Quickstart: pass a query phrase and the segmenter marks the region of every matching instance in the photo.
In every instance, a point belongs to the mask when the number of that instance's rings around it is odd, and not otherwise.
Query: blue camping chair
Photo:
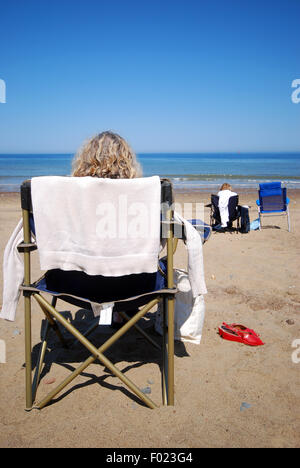
[[[288,229],[290,233],[290,224],[289,209],[288,205],[289,203],[289,199],[286,194],[286,188],[282,187],[280,182],[273,182],[269,183],[263,183],[259,185],[259,198],[256,202],[258,207],[258,211],[260,223],[260,230],[262,226],[262,216],[268,216],[287,215]]]

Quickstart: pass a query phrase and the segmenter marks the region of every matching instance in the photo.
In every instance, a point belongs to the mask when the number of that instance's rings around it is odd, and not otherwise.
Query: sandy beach
[[[237,447],[300,447],[300,395],[299,384],[300,358],[300,280],[299,276],[300,244],[300,191],[289,190],[291,225],[291,232],[287,231],[286,217],[269,218],[262,231],[252,231],[248,234],[234,233],[213,233],[204,247],[205,273],[208,292],[205,298],[206,316],[201,345],[175,342],[175,407],[162,407],[161,401],[160,354],[133,331],[108,351],[107,356],[141,388],[150,387],[152,399],[161,406],[157,410],[151,410],[142,405],[122,384],[97,362],[89,367],[44,410],[25,411],[24,332],[23,301],[21,297],[16,322],[0,321],[0,339],[6,343],[6,363],[0,363],[0,447],[36,448],[45,447],[162,448]],[[46,358],[47,366],[38,391],[38,400],[89,355],[79,346],[65,352],[52,334]],[[0,237],[1,265],[5,246],[21,215],[19,197],[17,193],[0,193]],[[251,347],[238,343],[222,340],[218,334],[218,327],[223,321],[240,323],[254,329],[262,338],[265,346]],[[176,193],[176,203],[210,203],[209,191]],[[32,317],[34,354],[36,359],[40,337],[41,310],[33,303]],[[249,205],[251,221],[257,218],[256,191],[240,191],[240,203]],[[180,242],[175,258],[175,267],[186,268],[187,255],[185,246]],[[154,314],[148,314],[141,324],[154,339],[161,340],[154,330]],[[82,320],[83,313],[60,301],[57,309],[71,312],[73,321]],[[99,328],[91,337],[91,341],[99,347],[108,330]],[[39,277],[38,257],[34,256],[32,279]],[[204,219],[209,223],[209,209],[205,208]],[[293,345],[297,339],[299,352]],[[0,278],[2,299],[2,268]]]

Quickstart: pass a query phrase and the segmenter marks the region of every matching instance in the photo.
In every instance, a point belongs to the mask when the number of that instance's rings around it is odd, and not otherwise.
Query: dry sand
[[[299,262],[300,244],[300,193],[289,190],[292,232],[288,233],[285,217],[271,218],[263,231],[252,231],[248,234],[214,234],[204,246],[205,270],[208,292],[206,296],[206,318],[201,345],[176,343],[175,372],[175,407],[160,407],[154,411],[145,407],[114,377],[98,363],[92,364],[49,406],[40,411],[25,412],[24,377],[24,327],[22,298],[19,304],[16,322],[0,321],[0,339],[6,342],[6,363],[0,364],[0,447],[36,447],[175,448],[222,447],[299,447],[299,378],[300,364],[292,361],[292,352],[296,361],[300,356],[300,329],[299,324],[300,296]],[[134,332],[106,353],[114,363],[142,388],[150,387],[152,399],[161,405],[160,354]],[[88,354],[79,346],[64,352],[52,334],[47,354],[47,367],[38,391],[39,400]],[[1,263],[5,245],[21,214],[18,194],[0,194],[0,236]],[[222,321],[243,323],[259,333],[266,345],[259,347],[251,347],[220,339],[217,330]],[[34,353],[32,358],[35,363],[40,337],[41,311],[34,303],[32,316]],[[177,194],[176,201],[209,203],[209,192]],[[240,197],[240,203],[251,205],[251,221],[258,217],[255,205],[256,193],[243,192]],[[60,301],[59,310],[72,312],[72,320],[84,322],[84,313]],[[174,260],[177,267],[186,267],[186,249],[180,244]],[[159,340],[153,329],[153,313],[140,323],[151,335]],[[93,343],[99,346],[106,336],[101,328],[90,337]],[[36,279],[39,261],[35,257],[32,275]],[[205,221],[209,223],[209,210],[205,208]],[[298,350],[292,347],[294,340],[298,340]],[[240,407],[247,402],[247,408]]]

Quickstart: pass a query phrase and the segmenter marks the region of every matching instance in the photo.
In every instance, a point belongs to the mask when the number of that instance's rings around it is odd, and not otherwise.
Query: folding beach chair
[[[31,252],[39,248],[35,240],[35,224],[31,193],[31,181],[25,181],[21,187],[21,201],[23,220],[24,242],[18,246],[19,251],[24,253],[24,282],[22,288],[25,307],[25,354],[26,376],[26,410],[30,411],[33,407],[41,409],[45,406],[92,363],[98,359],[114,376],[119,378],[136,396],[150,408],[154,408],[158,406],[144,393],[104,355],[105,351],[129,330],[134,326],[155,346],[159,346],[135,324],[156,305],[161,302],[164,316],[162,347],[162,399],[164,405],[174,405],[174,300],[176,292],[173,281],[173,257],[175,240],[174,235],[173,196],[171,183],[167,180],[161,180],[161,219],[157,221],[161,226],[161,237],[166,240],[167,252],[166,261],[158,263],[157,272],[151,273],[131,274],[121,277],[90,276],[82,271],[66,271],[54,269],[47,271],[42,278],[32,283],[30,270]],[[69,345],[65,341],[61,327],[73,335],[92,355],[87,359],[60,384],[39,402],[35,402],[38,386],[40,382],[46,350],[49,329],[53,329],[64,346]],[[98,326],[99,318],[84,335],[55,308],[58,299],[91,311],[95,305],[114,303],[114,311],[119,312],[126,322],[98,349],[87,339],[88,334]],[[32,376],[31,304],[31,303],[32,299],[37,302],[46,318],[46,322],[34,375]],[[51,303],[44,297],[45,292],[53,297]],[[128,316],[126,311],[135,311],[132,317]],[[180,230],[176,228],[177,238]]]
[[[259,198],[256,202],[258,209],[259,218],[260,222],[259,229],[261,229],[262,225],[262,216],[276,216],[284,215],[287,217],[288,229],[290,233],[290,225],[289,208],[288,206],[289,202],[289,198],[287,197],[286,188],[281,186],[281,182],[272,182],[266,183],[259,184]]]
[[[240,216],[241,216],[239,203],[239,199],[238,195],[234,195],[229,198],[228,205],[229,219],[228,224],[228,228],[231,228],[233,222],[236,221],[236,229],[239,230],[240,228]],[[208,206],[211,208],[210,215],[210,223],[213,230],[215,226],[221,223],[221,218],[219,208],[219,197],[213,193],[211,196],[211,202]]]

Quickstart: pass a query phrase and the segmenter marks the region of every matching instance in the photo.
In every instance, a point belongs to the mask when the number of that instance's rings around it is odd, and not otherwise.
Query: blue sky
[[[74,152],[86,138],[106,129],[116,131],[129,141],[136,152],[295,151],[300,150],[300,105],[292,102],[292,81],[300,78],[300,0],[267,1],[233,0],[114,0],[0,0],[0,78],[6,82],[6,104],[0,104],[0,153],[61,152]]]

